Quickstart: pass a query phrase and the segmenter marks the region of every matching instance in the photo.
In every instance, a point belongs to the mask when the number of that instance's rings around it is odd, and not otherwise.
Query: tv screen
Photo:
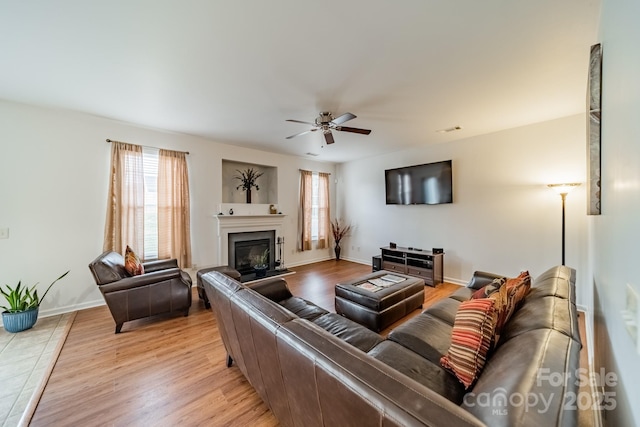
[[[403,205],[422,204],[432,205],[449,203],[453,203],[452,184],[452,160],[385,170],[386,204],[399,204]]]

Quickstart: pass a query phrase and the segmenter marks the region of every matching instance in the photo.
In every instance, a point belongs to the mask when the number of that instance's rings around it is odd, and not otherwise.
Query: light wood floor
[[[220,338],[214,316],[198,299],[194,284],[194,300],[189,316],[168,316],[125,323],[121,334],[114,334],[114,323],[106,306],[79,311],[31,422],[32,426],[179,426],[192,425],[231,426],[277,426],[278,422],[236,366],[227,369],[225,362],[226,353]],[[295,295],[312,301],[330,311],[334,311],[334,284],[370,272],[370,267],[346,261],[333,260],[295,268],[296,274],[285,277]],[[425,307],[455,291],[456,285],[445,283],[436,288],[426,287]],[[421,312],[417,310],[401,322]]]

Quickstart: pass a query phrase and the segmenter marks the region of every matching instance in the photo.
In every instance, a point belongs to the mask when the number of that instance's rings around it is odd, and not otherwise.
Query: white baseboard
[[[67,313],[72,312],[104,305],[107,303],[102,299],[72,305],[63,307],[58,307],[53,309],[45,310],[39,312],[39,317],[48,317]]]
[[[444,280],[445,282],[455,284],[464,287],[468,284],[468,280],[464,280],[448,277],[444,277]]]

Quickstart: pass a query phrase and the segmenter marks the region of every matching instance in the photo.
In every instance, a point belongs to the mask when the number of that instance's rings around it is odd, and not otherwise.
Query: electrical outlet
[[[0,228],[0,239],[8,239],[9,237],[9,228]]]

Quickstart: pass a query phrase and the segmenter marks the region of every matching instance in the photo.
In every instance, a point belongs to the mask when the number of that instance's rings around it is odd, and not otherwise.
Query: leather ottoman
[[[335,305],[336,313],[346,317],[376,332],[383,330],[412,311],[422,307],[425,293],[424,289],[425,283],[422,279],[382,270],[368,275],[359,277],[349,282],[337,284],[335,288]],[[369,279],[378,279],[386,275],[391,275],[405,279],[397,283],[392,283],[388,286],[371,288]]]
[[[204,301],[205,308],[210,308],[211,306],[205,291],[204,290],[204,285],[202,279],[203,275],[212,271],[218,271],[239,282],[242,275],[235,269],[229,266],[218,266],[214,267],[202,269],[197,272],[197,287],[199,298]]]

